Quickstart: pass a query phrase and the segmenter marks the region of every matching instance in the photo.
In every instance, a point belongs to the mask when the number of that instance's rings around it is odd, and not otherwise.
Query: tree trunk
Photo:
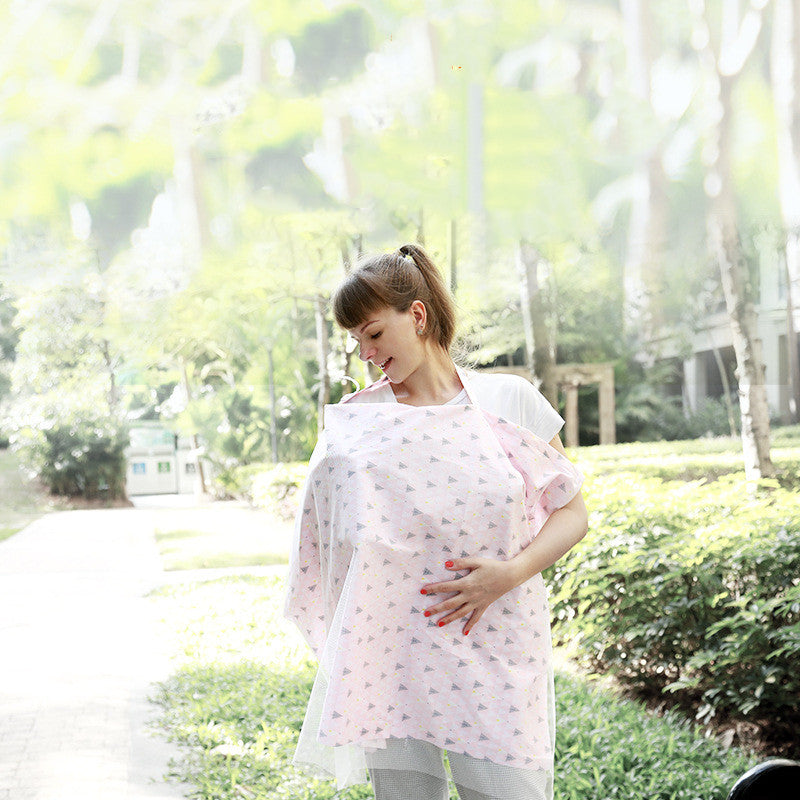
[[[207,488],[202,460],[200,453],[199,440],[197,435],[194,432],[191,437],[195,467],[199,482],[200,494],[206,494]],[[191,400],[191,392],[185,360],[181,357],[180,364],[183,385],[187,403]]]
[[[645,156],[635,175],[635,194],[632,205],[625,263],[624,288],[628,312],[626,322],[637,329],[640,336],[649,342],[661,319],[658,300],[663,269],[668,212],[667,181],[662,168],[663,148],[659,141]],[[653,58],[651,13],[646,0],[619,0],[625,26],[629,85],[632,93],[644,104],[651,104],[651,66]]]
[[[800,0],[776,0],[771,51],[771,79],[775,101],[779,171],[779,196],[786,237],[785,250],[787,325],[787,351],[790,398],[789,403],[790,421],[796,423],[800,418],[800,365],[798,361],[797,332],[794,317],[800,271]]]
[[[518,272],[520,280],[522,314],[525,331],[527,364],[533,378],[539,380],[542,393],[555,408],[557,403],[556,387],[553,378],[554,355],[547,324],[546,310],[538,280],[538,266],[542,259],[533,246],[523,241],[519,244],[518,255]]]
[[[107,395],[107,401],[111,414],[116,414],[119,409],[119,393],[116,381],[115,367],[114,360],[111,355],[109,341],[103,338],[101,346],[101,350],[108,374],[109,378],[109,387]]]
[[[800,419],[800,356],[798,352],[798,336],[796,327],[794,322],[795,306],[793,299],[795,280],[789,266],[788,253],[790,249],[800,250],[800,234],[794,235],[790,233],[787,242],[787,257],[784,263],[786,278],[786,307],[787,329],[787,351],[789,386],[790,393],[789,402],[789,423],[797,423]]]
[[[123,81],[134,87],[138,80],[141,50],[140,35],[139,29],[130,24],[124,26],[123,41],[123,53],[121,69],[120,73]]]
[[[201,260],[204,244],[203,225],[204,213],[196,174],[197,160],[192,154],[191,135],[180,120],[174,119],[172,126],[172,139],[175,156],[174,163],[174,173],[178,205],[178,216],[180,224],[180,235],[186,262],[192,269],[198,269]]]
[[[318,435],[322,432],[324,425],[324,406],[330,402],[330,377],[328,369],[329,342],[325,310],[326,298],[319,294],[314,301],[317,341],[318,367],[318,382],[319,386],[318,399]]]
[[[339,242],[343,272],[345,276],[349,274],[352,268],[352,257],[350,247],[347,236],[341,236]],[[351,378],[352,360],[355,350],[348,349],[347,336],[345,336],[343,344],[344,360],[344,375]],[[360,235],[357,237],[358,243],[354,239],[352,244],[357,246],[360,252]],[[358,252],[356,258],[360,257]]]
[[[706,152],[712,154],[707,161],[705,188],[709,201],[707,224],[709,246],[719,268],[731,329],[737,364],[736,372],[741,414],[741,431],[746,479],[751,480],[776,475],[770,456],[770,424],[765,382],[765,373],[753,296],[739,240],[731,165],[732,157],[732,93],[735,82],[755,46],[761,26],[761,10],[751,5],[740,20],[737,0],[723,0],[721,36],[712,38],[707,18],[701,13],[703,5],[693,6],[696,41],[705,43],[701,50],[701,59],[706,67],[716,95],[708,100],[717,108],[709,125],[709,139]],[[712,41],[719,41],[719,53],[713,53]]]
[[[717,128],[718,159],[712,166],[707,184],[712,190],[708,222],[709,243],[720,270],[721,280],[732,331],[737,364],[745,470],[748,480],[775,476],[775,470],[770,457],[770,426],[762,351],[757,329],[757,319],[747,267],[743,260],[737,227],[731,170],[731,155],[732,119],[731,96],[736,76],[718,75],[719,87],[720,116]]]
[[[267,345],[268,367],[268,375],[270,402],[270,426],[272,463],[277,464],[279,460],[278,455],[277,426],[277,407],[274,376],[273,348],[271,343]]]
[[[245,85],[251,87],[260,86],[263,80],[263,68],[262,37],[256,27],[246,26],[244,33],[242,52],[242,61],[241,76]]]
[[[473,268],[484,269],[488,251],[488,227],[486,209],[485,184],[485,117],[484,88],[482,84],[472,81],[467,87],[466,152],[467,211],[470,218],[469,230],[470,236],[469,261]]]

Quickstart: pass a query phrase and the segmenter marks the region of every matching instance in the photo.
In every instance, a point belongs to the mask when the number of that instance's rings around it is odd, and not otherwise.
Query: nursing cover
[[[422,584],[455,579],[457,574],[443,566],[448,559],[473,556],[508,560],[531,542],[550,514],[576,495],[583,477],[560,453],[526,429],[472,405],[413,406],[383,403],[326,405],[325,428],[314,451],[296,523],[285,614],[297,624],[320,662],[294,762],[325,777],[335,776],[340,788],[365,780],[366,754],[386,747],[386,739],[408,737],[509,767],[538,770],[552,777],[554,732],[550,627],[545,585],[540,574],[495,601],[465,637],[463,619],[438,628],[442,614],[427,618],[422,613],[447,595],[420,596]]]

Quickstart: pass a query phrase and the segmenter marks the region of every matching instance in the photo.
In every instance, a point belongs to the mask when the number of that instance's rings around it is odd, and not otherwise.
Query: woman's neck
[[[397,401],[416,406],[443,404],[458,394],[463,387],[454,363],[449,354],[443,348],[437,348],[403,382],[390,385]]]

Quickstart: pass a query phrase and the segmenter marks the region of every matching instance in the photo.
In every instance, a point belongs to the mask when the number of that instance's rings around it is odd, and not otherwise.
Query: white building
[[[126,486],[128,496],[160,494],[181,494],[200,493],[201,489],[197,472],[196,457],[189,438],[179,436],[158,422],[140,422],[130,433],[131,443],[125,452],[127,461]],[[208,475],[206,462],[202,461]]]
[[[675,330],[668,330],[651,344],[658,360],[675,360],[677,380],[670,388],[675,394],[681,393],[686,411],[695,410],[703,398],[722,398],[724,384],[720,372],[720,361],[725,370],[735,405],[737,382],[735,375],[736,364],[730,320],[723,302],[719,307],[705,317],[694,331],[679,333]],[[762,258],[759,271],[756,310],[765,368],[766,391],[772,419],[787,424],[790,420],[791,379],[787,345],[788,337],[787,293],[785,270],[776,253],[772,264]],[[794,308],[794,331],[800,331],[800,309]],[[692,354],[686,356],[686,341]],[[797,293],[793,293],[793,300],[798,303]]]

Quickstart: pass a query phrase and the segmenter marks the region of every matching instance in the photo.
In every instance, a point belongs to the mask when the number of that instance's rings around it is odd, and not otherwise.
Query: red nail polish
[[[425,617],[429,617],[431,614],[431,612],[429,611],[425,611],[424,614]]]
[[[445,625],[445,622],[443,620],[438,622],[438,626],[441,627]]]
[[[420,594],[425,595],[427,594],[427,591],[425,589],[421,589],[420,592]]]
[[[449,568],[453,567],[453,561],[448,561],[444,563],[446,567]]]
[[[469,629],[468,629],[464,631],[464,635],[468,635],[470,631]]]

